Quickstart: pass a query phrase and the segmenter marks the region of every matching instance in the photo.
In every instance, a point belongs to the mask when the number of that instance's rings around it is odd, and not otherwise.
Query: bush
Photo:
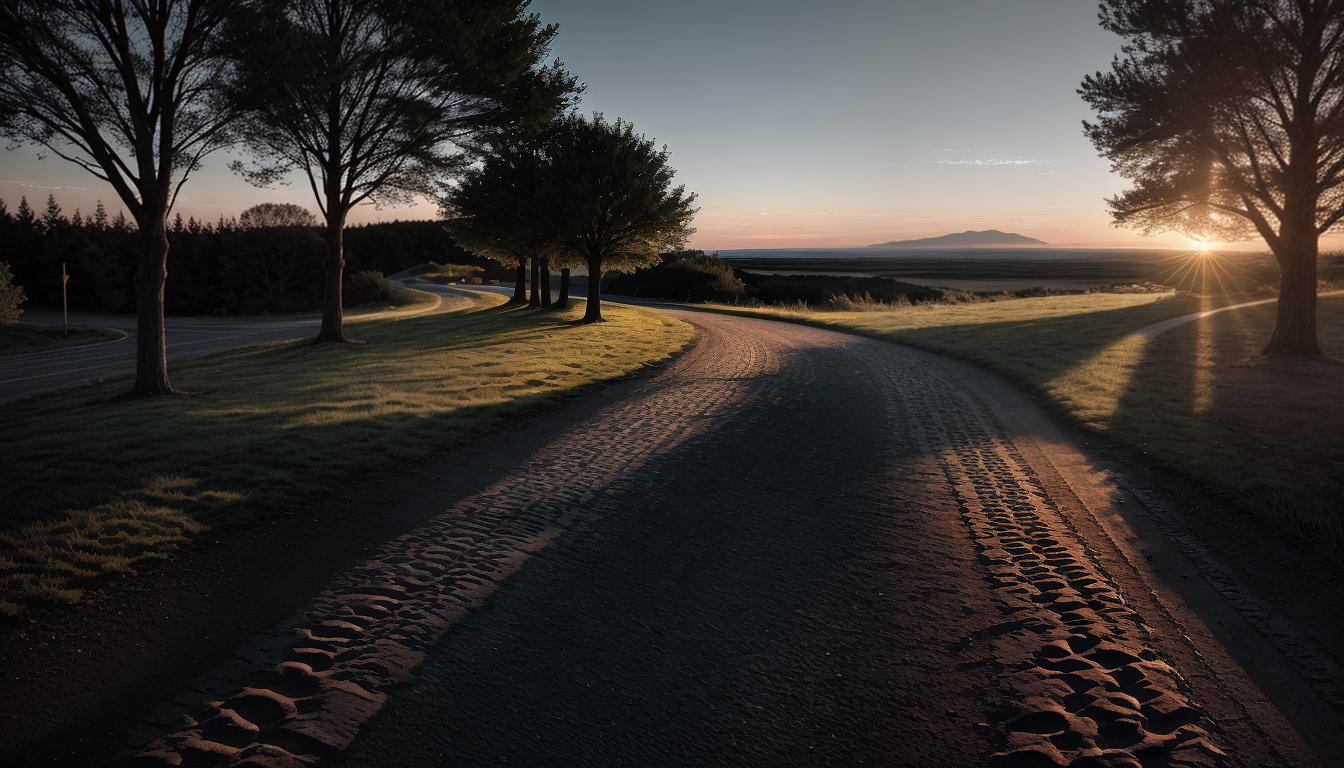
[[[346,279],[343,297],[345,306],[350,307],[393,303],[394,287],[384,276],[380,271],[368,270],[349,274]]]
[[[474,279],[479,285],[481,274],[485,271],[483,267],[470,264],[442,264],[431,262],[416,274],[420,279],[441,284],[451,284],[461,282],[470,282]]]
[[[746,286],[728,263],[716,256],[709,256],[700,251],[690,251],[665,255],[658,265],[614,278],[607,287],[613,292],[647,298],[694,301],[735,301],[746,293]]]
[[[0,325],[16,323],[23,311],[21,306],[27,298],[23,289],[14,283],[13,275],[7,262],[0,262]]]

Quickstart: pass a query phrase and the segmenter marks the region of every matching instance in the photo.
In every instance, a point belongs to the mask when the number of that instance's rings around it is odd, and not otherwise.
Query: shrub
[[[613,292],[648,298],[696,301],[733,301],[746,294],[746,286],[728,263],[716,256],[705,255],[701,250],[666,254],[660,264],[614,278],[607,288]]]
[[[480,274],[485,271],[483,267],[469,264],[441,264],[431,261],[417,276],[423,280],[444,284],[450,284],[460,282],[470,282],[474,279],[478,285],[480,281]]]
[[[344,306],[351,307],[392,303],[394,286],[387,280],[381,272],[370,270],[352,273],[347,276],[344,288]]]
[[[14,283],[13,275],[8,263],[0,261],[0,325],[16,323],[23,311],[21,306],[27,298],[23,288]]]

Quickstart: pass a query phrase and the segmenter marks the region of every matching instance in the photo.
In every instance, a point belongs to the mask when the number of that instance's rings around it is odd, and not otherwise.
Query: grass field
[[[856,312],[721,308],[726,311],[770,316],[833,327],[947,353],[991,369],[1038,396],[1074,422],[1199,483],[1208,493],[1255,513],[1311,541],[1334,559],[1344,561],[1344,365],[1334,362],[1271,362],[1256,357],[1273,329],[1273,304],[1220,313],[1150,338],[1137,332],[1155,322],[1219,306],[1219,300],[1196,296],[1089,294],[958,305],[929,305]],[[1344,296],[1321,298],[1321,341],[1332,360],[1344,360]]]
[[[61,327],[17,323],[0,326],[0,356],[26,353],[119,339],[123,334],[111,330],[87,328],[72,328],[67,335]]]
[[[125,382],[114,382],[9,405],[0,416],[0,470],[8,499],[0,525],[0,616],[18,617],[33,605],[72,602],[92,580],[127,572],[212,528],[242,523],[306,504],[363,475],[410,464],[498,427],[504,417],[555,402],[593,383],[629,375],[682,349],[694,335],[690,326],[660,314],[624,307],[606,307],[609,323],[574,326],[583,309],[542,313],[497,306],[504,298],[491,295],[488,307],[458,314],[361,321],[354,335],[366,344],[331,346],[288,344],[227,352],[176,365],[173,383],[194,395],[182,398],[114,402]]]

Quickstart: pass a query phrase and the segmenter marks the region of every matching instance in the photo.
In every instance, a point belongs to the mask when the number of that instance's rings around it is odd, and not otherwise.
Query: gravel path
[[[299,611],[184,688],[127,735],[127,765],[754,765],[1303,766],[1317,764],[1302,736],[1324,755],[1339,731],[1339,712],[1314,694],[1286,719],[1217,638],[1231,636],[1255,652],[1263,635],[1230,611],[1213,630],[1195,593],[1157,573],[1181,573],[1181,548],[1158,546],[1155,561],[1127,514],[1144,503],[1005,385],[964,365],[888,343],[763,320],[686,312],[701,336],[689,353],[538,449],[497,482],[458,500],[337,578]],[[1271,648],[1256,665],[1295,691],[1312,690]]]

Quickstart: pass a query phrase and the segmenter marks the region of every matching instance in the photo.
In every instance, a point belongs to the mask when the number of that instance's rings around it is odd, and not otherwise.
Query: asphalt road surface
[[[973,368],[897,345],[767,320],[677,311],[700,330],[695,346],[675,362],[646,379],[612,387],[570,424],[463,496],[437,499],[442,511],[348,567],[285,620],[182,688],[125,735],[134,765],[508,765],[1303,766],[1340,764],[1342,712],[1326,649],[1305,656],[1283,646],[1280,620],[1232,580],[1212,580],[1217,564],[1158,496],[1111,470],[1006,385]],[[434,492],[429,482],[405,489],[412,495]]]
[[[62,390],[104,379],[132,374],[135,369],[136,316],[95,313],[71,313],[70,324],[74,327],[114,329],[126,334],[120,340],[0,357],[0,402],[16,400],[47,392]],[[289,341],[315,335],[320,325],[320,316],[297,316],[225,317],[168,317],[167,322],[168,360],[175,362],[202,355],[250,345]],[[470,294],[451,287],[416,281],[413,287],[439,294],[442,302],[434,311],[455,311],[471,304]],[[60,312],[34,311],[24,313],[24,323],[60,326],[62,319]]]

